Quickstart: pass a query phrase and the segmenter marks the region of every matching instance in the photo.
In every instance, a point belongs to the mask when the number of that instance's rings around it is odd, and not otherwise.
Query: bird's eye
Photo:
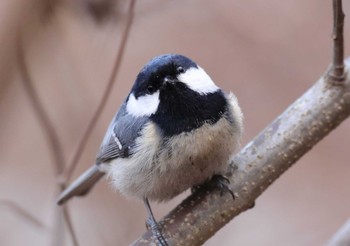
[[[152,93],[156,90],[155,89],[152,85],[149,85],[147,88],[147,92]]]
[[[183,67],[179,66],[177,68],[177,72],[182,73],[184,73],[185,72]]]

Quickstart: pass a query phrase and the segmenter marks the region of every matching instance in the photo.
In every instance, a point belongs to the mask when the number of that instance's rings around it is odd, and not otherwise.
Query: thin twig
[[[75,233],[74,228],[72,223],[71,218],[69,211],[68,206],[63,205],[61,209],[62,209],[63,214],[68,230],[70,233],[72,241],[74,246],[78,246],[79,245],[77,237]],[[58,209],[60,209],[59,207]]]
[[[13,201],[3,200],[4,199],[0,200],[0,205],[7,207],[12,210],[16,212],[19,216],[23,218],[27,221],[39,228],[43,228],[45,227],[41,221],[33,216],[32,214],[14,202]]]
[[[333,56],[332,63],[330,69],[328,73],[328,80],[331,84],[338,85],[342,85],[345,79],[344,66],[344,37],[343,39],[344,20],[345,16],[342,9],[342,0],[333,0],[333,35],[332,33],[333,41]]]
[[[89,123],[80,141],[77,146],[77,148],[74,152],[74,156],[67,167],[66,176],[66,181],[70,180],[73,173],[78,163],[84,149],[86,145],[88,139],[100,116],[110,94],[116,77],[118,73],[125,49],[134,17],[134,12],[135,4],[136,0],[131,0],[128,11],[128,15],[125,28],[122,37],[121,42],[119,46],[116,58],[113,69],[106,87],[100,102]]]
[[[51,245],[54,246],[60,246],[64,245],[65,239],[64,234],[65,236],[65,220],[64,216],[62,212],[62,208],[56,208],[54,212],[55,212],[54,217],[53,234],[52,232]]]
[[[54,158],[54,166],[56,170],[56,176],[60,181],[59,177],[63,174],[65,161],[60,141],[51,121],[48,115],[45,110],[33,83],[30,76],[25,60],[24,49],[21,38],[19,35],[18,40],[18,57],[19,69],[21,74],[23,78],[22,81],[26,91],[29,97],[30,101],[42,127],[48,139],[51,152]],[[68,208],[64,208],[65,212],[65,220],[68,226],[68,230],[71,236],[73,242],[75,246],[78,246],[77,238],[73,229],[70,217],[68,212]],[[59,181],[58,184],[61,192],[65,187],[65,185]]]
[[[29,97],[30,101],[42,127],[44,130],[50,145],[50,150],[53,157],[54,165],[56,172],[56,176],[61,175],[64,169],[65,158],[64,157],[60,141],[59,140],[58,135],[43,106],[33,83],[30,78],[30,77],[25,61],[24,54],[23,45],[19,39],[18,46],[18,57],[19,69],[22,74],[23,78],[22,82]]]

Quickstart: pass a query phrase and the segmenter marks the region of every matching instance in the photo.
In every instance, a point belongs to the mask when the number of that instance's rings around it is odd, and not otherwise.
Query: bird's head
[[[154,58],[141,70],[127,99],[126,108],[127,113],[137,117],[148,117],[160,127],[165,135],[173,135],[183,132],[187,132],[199,127],[207,122],[214,123],[220,118],[226,109],[227,103],[226,99],[220,88],[216,85],[205,71],[192,60],[182,55],[174,54],[166,54]]]

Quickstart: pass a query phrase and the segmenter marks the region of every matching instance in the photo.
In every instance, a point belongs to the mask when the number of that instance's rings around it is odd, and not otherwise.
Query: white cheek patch
[[[211,79],[207,73],[200,67],[196,68],[195,67],[188,69],[186,72],[181,74],[177,77],[179,81],[183,82],[184,83],[191,89],[201,94],[205,94],[212,93],[218,90],[220,90],[219,89]]]
[[[130,94],[126,107],[127,112],[132,115],[136,117],[145,116],[149,116],[153,114],[157,111],[159,103],[159,91],[156,91],[155,93],[148,95],[141,96],[136,99],[133,93]]]

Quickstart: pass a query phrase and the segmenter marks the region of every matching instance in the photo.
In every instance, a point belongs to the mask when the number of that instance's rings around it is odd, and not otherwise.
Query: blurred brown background
[[[18,69],[16,37],[19,32],[23,38],[26,64],[43,105],[53,122],[62,144],[65,159],[70,160],[83,133],[102,95],[115,60],[123,29],[126,22],[128,1],[98,0],[57,1],[29,0],[0,0],[0,198],[0,245],[51,245],[55,238],[55,199],[57,191],[53,160],[45,133],[34,112]],[[327,69],[331,55],[332,1],[302,0],[279,1],[275,0],[232,1],[228,0],[210,1],[183,1],[139,0],[136,5],[135,17],[119,73],[104,111],[89,139],[74,177],[93,163],[95,155],[110,120],[128,92],[138,71],[151,57],[164,53],[182,53],[192,58],[205,68],[218,85],[235,93],[245,114],[245,130],[243,146],[317,80]],[[266,191],[256,202],[255,208],[244,213],[232,221],[207,242],[208,246],[282,245],[289,246],[323,245],[350,215],[350,122],[346,121],[305,156]],[[125,198],[114,192],[104,180],[85,199],[75,199],[69,204],[73,223],[80,245],[127,245],[144,232],[146,213],[141,202]],[[24,208],[43,223],[43,227],[36,226],[19,215],[12,206],[8,206],[8,200]],[[152,205],[156,215],[159,219],[185,197],[186,193],[166,204]],[[346,18],[345,41],[350,40],[350,19]],[[350,15],[350,1],[343,1],[345,14]],[[61,245],[72,245],[67,233]],[[350,46],[347,41],[346,56],[350,53]]]

